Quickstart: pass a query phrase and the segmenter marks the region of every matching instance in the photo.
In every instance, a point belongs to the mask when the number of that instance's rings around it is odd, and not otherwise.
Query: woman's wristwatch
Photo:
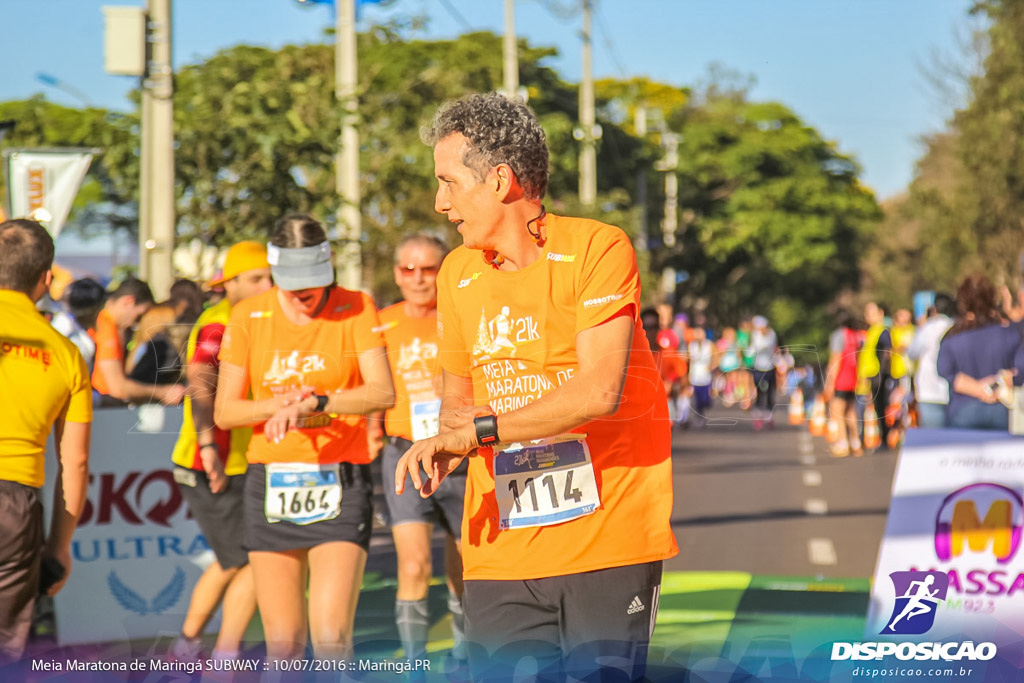
[[[317,402],[313,413],[324,413],[329,401],[329,397],[325,394],[315,394],[314,392],[313,397],[315,397]]]

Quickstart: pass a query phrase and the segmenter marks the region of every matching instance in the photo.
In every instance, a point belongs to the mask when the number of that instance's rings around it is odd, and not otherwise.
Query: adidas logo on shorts
[[[630,615],[640,612],[644,610],[645,608],[642,602],[640,601],[638,596],[635,596],[632,601],[626,613]]]

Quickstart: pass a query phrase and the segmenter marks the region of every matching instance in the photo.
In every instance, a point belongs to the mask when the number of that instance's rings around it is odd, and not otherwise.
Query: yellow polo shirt
[[[87,367],[77,347],[47,322],[24,293],[0,289],[0,421],[0,479],[17,482],[32,487],[41,487],[44,482],[44,457],[46,441],[54,423],[66,409],[65,419],[70,422],[87,423],[92,422],[92,395]]]

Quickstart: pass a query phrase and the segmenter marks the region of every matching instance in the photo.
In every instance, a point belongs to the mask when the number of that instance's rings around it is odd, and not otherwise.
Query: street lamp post
[[[62,91],[72,96],[81,102],[84,106],[89,107],[93,106],[91,102],[82,90],[64,82],[55,76],[42,72],[37,72],[35,75],[36,80],[48,86]]]

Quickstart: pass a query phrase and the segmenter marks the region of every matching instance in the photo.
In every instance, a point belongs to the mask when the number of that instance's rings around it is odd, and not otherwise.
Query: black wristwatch
[[[491,445],[498,442],[498,437],[496,416],[492,415],[475,417],[474,422],[478,444],[481,446]]]
[[[317,401],[314,413],[324,413],[330,398],[325,394],[313,394]]]
[[[209,443],[201,444],[198,446],[200,450],[206,448],[213,448],[219,452],[219,446],[214,441]]]

